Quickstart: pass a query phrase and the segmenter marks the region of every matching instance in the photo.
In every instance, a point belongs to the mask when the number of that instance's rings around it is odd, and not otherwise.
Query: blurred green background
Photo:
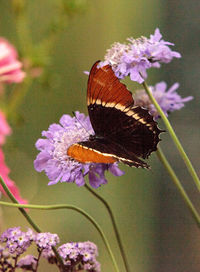
[[[76,205],[84,209],[99,222],[110,242],[121,271],[124,269],[118,248],[106,210],[84,187],[79,188],[74,184],[63,183],[47,187],[48,180],[44,173],[38,173],[34,170],[33,161],[38,153],[34,145],[43,130],[47,130],[50,124],[57,123],[63,114],[70,114],[76,110],[87,113],[86,98],[87,77],[82,71],[88,70],[96,60],[102,59],[107,49],[115,41],[124,42],[127,37],[150,36],[158,26],[165,40],[176,43],[175,50],[181,53],[183,58],[149,72],[148,83],[152,85],[164,79],[170,87],[174,82],[180,82],[179,93],[183,96],[193,95],[195,99],[183,109],[172,114],[170,120],[195,167],[199,171],[200,132],[199,127],[200,114],[199,105],[199,85],[198,62],[199,44],[198,1],[178,0],[174,1],[166,0],[108,0],[87,0],[33,0],[0,0],[0,36],[5,37],[16,46],[20,54],[20,58],[25,60],[28,74],[43,71],[39,77],[27,80],[25,84],[7,87],[8,96],[21,91],[24,96],[23,102],[9,114],[13,133],[8,139],[4,148],[7,164],[11,170],[10,176],[19,186],[22,196],[34,204],[47,204],[66,203]],[[96,190],[109,201],[115,215],[132,271],[152,272],[200,272],[200,240],[197,226],[174,185],[154,153],[148,162],[153,166],[151,171],[132,169],[120,164],[126,175],[117,178],[107,174],[108,184]],[[29,211],[32,217],[43,230],[59,234],[62,243],[73,241],[92,241],[99,246],[99,260],[102,266],[102,271],[115,271],[99,235],[91,224],[84,218],[72,210],[61,211]],[[162,135],[161,145],[196,206],[200,204],[197,193],[185,168],[167,133]],[[18,211],[12,208],[1,208],[1,219],[0,228],[1,232],[7,228],[20,225],[25,229],[28,224]],[[39,271],[56,271],[55,267],[49,265],[44,261]],[[130,90],[140,86],[126,80]],[[164,128],[161,122],[159,127]]]

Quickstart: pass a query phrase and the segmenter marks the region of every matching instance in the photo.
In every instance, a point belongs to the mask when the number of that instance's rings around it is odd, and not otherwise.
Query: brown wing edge
[[[132,95],[132,94],[127,88],[125,84],[121,83],[114,73],[111,66],[110,65],[106,65],[102,67],[98,68],[100,61],[97,61],[92,67],[89,75],[87,91],[87,101],[88,107],[90,104],[99,103],[105,105],[109,103],[115,105],[119,104],[119,107],[124,108],[128,107],[133,106],[134,102]]]

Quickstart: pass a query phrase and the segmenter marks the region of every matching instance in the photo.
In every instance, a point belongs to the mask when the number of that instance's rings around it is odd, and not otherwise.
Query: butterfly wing
[[[90,120],[96,135],[106,138],[122,146],[125,151],[130,151],[137,156],[144,158],[147,158],[151,152],[156,150],[159,139],[160,130],[158,129],[157,124],[147,110],[137,106],[134,106],[134,101],[131,92],[127,90],[126,86],[120,82],[112,70],[111,66],[107,65],[97,69],[99,62],[96,62],[93,66],[91,70],[88,82],[87,101]]]
[[[103,139],[93,139],[88,141],[76,143],[69,147],[67,152],[69,156],[82,163],[113,163],[117,161],[120,161],[130,166],[146,168],[149,168],[148,164],[147,164],[141,160],[137,157],[136,157],[134,153],[124,150],[123,147],[117,144],[112,141],[107,141]]]
[[[113,163],[116,161],[121,161],[130,166],[148,168],[149,166],[137,157],[147,158],[151,152],[156,150],[159,140],[159,133],[161,132],[158,128],[156,123],[151,115],[146,110],[134,105],[134,101],[132,97],[132,93],[128,91],[125,85],[121,83],[114,73],[109,65],[99,68],[98,67],[99,62],[96,62],[91,69],[88,81],[87,98],[87,102],[89,115],[92,126],[95,132],[95,136],[91,137],[88,141],[77,143],[69,147],[67,154],[81,163]]]

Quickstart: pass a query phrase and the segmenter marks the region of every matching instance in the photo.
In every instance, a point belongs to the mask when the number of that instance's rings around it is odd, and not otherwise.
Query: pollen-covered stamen
[[[105,58],[105,61],[107,61],[111,64],[113,68],[117,68],[118,63],[119,65],[120,60],[124,53],[124,52],[128,52],[129,48],[130,50],[130,45],[122,44],[117,42],[113,44],[110,49],[108,49],[106,54],[104,58]]]
[[[71,160],[71,159],[67,154],[67,150],[70,146],[76,142],[84,141],[88,139],[89,137],[89,135],[85,128],[78,128],[77,126],[77,129],[71,130],[70,129],[66,131],[57,139],[55,139],[54,146],[55,148],[53,152],[53,157],[58,160],[64,163],[65,162],[68,160],[72,161]]]

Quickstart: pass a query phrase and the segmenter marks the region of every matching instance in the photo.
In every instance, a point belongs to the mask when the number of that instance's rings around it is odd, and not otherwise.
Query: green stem
[[[99,225],[96,221],[94,221],[96,220],[83,210],[75,206],[71,205],[64,204],[48,205],[41,205],[23,204],[16,204],[0,201],[0,205],[1,205],[9,207],[13,207],[24,208],[42,210],[50,210],[65,209],[69,209],[74,210],[78,212],[88,219],[95,227],[99,233],[102,238],[103,242],[106,247],[115,267],[116,271],[120,272],[119,271],[114,256],[111,250],[110,246],[106,237],[103,231]]]
[[[39,265],[39,261],[41,257],[42,253],[42,250],[39,250],[37,260],[36,266],[34,271],[32,272],[37,272],[38,267]]]
[[[167,160],[165,156],[160,147],[159,147],[157,151],[157,155],[160,160],[161,161],[168,172],[173,181],[176,186],[178,190],[182,196],[185,202],[192,214],[199,228],[200,226],[200,217],[197,211],[190,200],[181,183],[175,173],[171,166]]]
[[[200,191],[200,181],[194,168],[188,157],[183,148],[172,127],[169,121],[159,105],[156,100],[153,96],[149,88],[146,83],[147,82],[144,82],[142,83],[150,99],[156,108],[159,114],[163,120],[168,131],[182,158],[185,163],[186,166],[195,183],[198,190]]]
[[[118,230],[116,222],[112,211],[108,203],[105,199],[95,192],[86,184],[85,183],[85,188],[97,198],[103,203],[107,210],[109,214],[112,224],[118,244],[122,257],[125,267],[127,272],[129,272],[131,271],[129,267],[125,252],[124,248],[123,247],[119,231]]]
[[[0,200],[0,205],[8,206],[13,207],[17,207],[21,210],[22,210],[26,213],[24,209],[22,208],[34,209],[47,210],[66,209],[71,209],[76,211],[83,215],[85,217],[92,223],[99,233],[106,247],[111,258],[116,271],[119,272],[119,270],[115,259],[111,249],[108,241],[103,231],[99,225],[96,221],[94,221],[96,220],[83,210],[75,206],[71,205],[64,204],[50,205],[36,205],[24,204],[20,204],[16,201],[12,201],[15,203],[9,203],[1,201]],[[0,182],[9,197],[12,195],[11,201],[13,197],[14,198],[5,184],[1,178],[0,177]]]
[[[26,212],[23,208],[24,207],[19,207],[18,206],[19,210],[26,219],[36,232],[40,233],[41,232],[42,232],[40,228],[35,224],[31,218]],[[20,205],[16,199],[10,191],[5,183],[1,177],[0,175],[0,183],[6,193],[11,200],[14,204],[10,203],[8,204],[15,205]],[[54,252],[55,256],[56,256],[59,263],[60,263],[61,267],[65,267],[64,266],[62,259],[58,253],[55,247],[53,245],[52,249]]]
[[[19,209],[22,214],[26,219],[29,223],[34,229],[37,232],[41,232],[40,228],[33,222],[31,218],[26,212],[23,208],[19,208]],[[19,203],[10,191],[5,183],[1,177],[0,178],[0,183],[2,186],[4,190],[13,203],[19,204]]]

